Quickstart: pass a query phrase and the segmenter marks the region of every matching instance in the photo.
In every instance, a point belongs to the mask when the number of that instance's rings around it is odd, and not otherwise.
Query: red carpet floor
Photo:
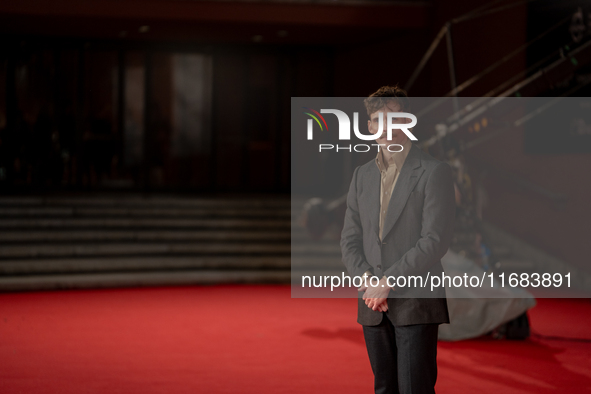
[[[364,345],[361,328],[356,322],[356,302],[349,299],[291,299],[289,288],[284,286],[213,286],[206,287],[147,288],[0,294],[0,393],[143,393],[343,393],[360,394],[372,392],[372,376]],[[529,340],[518,342],[483,339],[439,344],[438,355],[439,368],[438,393],[591,393],[591,343],[567,338],[591,338],[591,303],[587,300],[540,300],[530,314],[533,330],[538,334]]]

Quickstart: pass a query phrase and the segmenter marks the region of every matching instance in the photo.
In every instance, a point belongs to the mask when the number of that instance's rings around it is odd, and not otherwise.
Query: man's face
[[[387,112],[402,112],[399,103],[395,101],[389,101],[387,105],[376,111],[370,115],[370,120],[368,120],[368,131],[373,134],[380,133],[381,135],[376,141],[377,144],[384,144],[387,146],[391,144],[398,144],[402,145],[406,142],[408,138],[405,133],[398,129],[392,129],[392,140],[388,141],[387,138]],[[393,118],[392,122],[396,124],[402,124],[411,122],[409,118]],[[380,122],[378,114],[382,112],[382,128],[379,127]]]

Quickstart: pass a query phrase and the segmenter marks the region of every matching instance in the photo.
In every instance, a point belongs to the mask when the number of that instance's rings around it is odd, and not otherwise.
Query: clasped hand
[[[388,309],[387,300],[389,291],[394,288],[389,287],[387,283],[387,279],[385,276],[378,282],[377,286],[363,286],[357,289],[360,291],[365,291],[363,298],[365,300],[365,304],[371,309],[375,311],[386,312]]]

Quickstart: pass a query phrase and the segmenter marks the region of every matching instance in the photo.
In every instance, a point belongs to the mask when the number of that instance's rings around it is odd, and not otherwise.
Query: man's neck
[[[392,157],[402,152],[392,152],[387,149],[388,148],[384,146],[382,150],[381,148],[383,161],[386,168],[389,166],[390,161]],[[406,149],[410,149],[411,145],[409,142],[408,137],[401,145]]]
[[[389,165],[390,159],[393,157],[394,153],[395,152],[391,152],[386,148],[388,147],[384,147],[384,149],[382,149],[382,157],[384,165],[387,168]]]

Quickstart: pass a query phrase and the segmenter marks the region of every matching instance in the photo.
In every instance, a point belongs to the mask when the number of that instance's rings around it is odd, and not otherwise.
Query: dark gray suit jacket
[[[341,238],[341,247],[343,261],[350,275],[360,276],[369,269],[379,277],[385,276],[434,275],[440,276],[443,269],[440,260],[447,251],[451,241],[455,216],[455,197],[451,167],[446,163],[436,160],[413,144],[401,170],[389,203],[382,235],[384,240],[379,240],[380,172],[373,160],[355,169],[347,198],[347,208]],[[450,323],[444,287],[431,292],[428,288],[419,294],[410,289],[397,287],[389,294],[387,315],[396,326],[435,323]],[[382,312],[373,311],[366,306],[360,295],[358,302],[358,323],[370,326],[379,324],[382,319]]]

